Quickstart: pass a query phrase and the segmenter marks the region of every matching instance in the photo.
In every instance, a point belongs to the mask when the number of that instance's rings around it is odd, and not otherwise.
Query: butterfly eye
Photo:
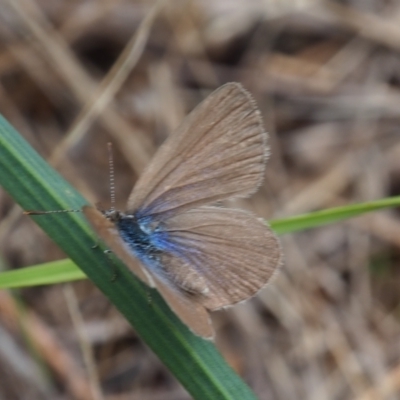
[[[103,211],[102,210],[103,215],[109,220],[113,222],[114,222],[118,221],[121,217],[121,212],[117,210],[109,209],[111,210]]]

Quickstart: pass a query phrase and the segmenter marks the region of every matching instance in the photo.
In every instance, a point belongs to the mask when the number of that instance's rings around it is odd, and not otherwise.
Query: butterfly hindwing
[[[213,310],[232,305],[249,298],[254,295],[264,286],[274,273],[280,264],[281,260],[281,253],[278,240],[266,224],[249,213],[241,210],[212,207],[201,207],[170,218],[165,222],[159,232],[155,233],[153,240],[163,251],[161,262],[165,271],[167,279],[170,274],[170,284],[185,292],[208,309]],[[198,292],[193,287],[188,290],[185,279],[189,274],[197,278]],[[196,281],[192,277],[191,282]]]

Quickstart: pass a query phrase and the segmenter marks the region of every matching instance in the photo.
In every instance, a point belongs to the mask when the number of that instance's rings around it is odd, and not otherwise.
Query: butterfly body
[[[160,262],[159,257],[161,251],[157,247],[152,240],[152,232],[142,224],[139,221],[134,215],[130,215],[119,212],[114,216],[112,217],[111,221],[113,221],[122,239],[139,260],[151,269],[159,269]]]
[[[133,214],[126,214],[121,211],[103,211],[103,215],[114,224],[118,232],[124,243],[129,249],[152,273],[156,274],[163,280],[173,284],[176,291],[182,291],[192,295],[204,295],[209,291],[205,281],[194,269],[190,267],[189,260],[184,263],[180,263],[178,268],[167,269],[163,259],[165,256],[172,255],[179,257],[185,258],[185,252],[180,250],[179,246],[174,245],[168,238],[168,232],[163,230],[163,223],[151,223],[147,218],[146,222],[141,221]]]

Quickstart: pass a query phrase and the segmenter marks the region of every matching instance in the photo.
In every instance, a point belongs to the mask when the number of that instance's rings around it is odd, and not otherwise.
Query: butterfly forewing
[[[157,289],[161,295],[168,304],[172,310],[181,320],[184,323],[189,327],[191,331],[200,336],[205,338],[212,339],[214,334],[210,317],[207,311],[201,303],[195,301],[191,301],[191,299],[164,282],[155,277],[155,281],[157,286]]]
[[[213,310],[228,306],[247,299],[256,294],[267,282],[275,272],[281,261],[281,252],[278,240],[266,224],[249,213],[238,210],[213,207],[201,207],[176,216],[165,222],[162,231],[156,234],[154,239],[163,250],[164,254],[161,259],[168,279],[170,275],[170,284],[198,301],[208,309]],[[190,273],[190,269],[194,270],[191,276],[200,276],[199,289],[197,295],[194,288],[187,289],[186,276]]]
[[[153,161],[137,182],[128,202],[128,213],[135,213],[139,217],[149,217],[155,220],[163,220],[189,209],[235,196],[246,196],[255,191],[262,180],[267,153],[266,136],[257,107],[249,94],[239,84],[229,83],[214,92],[191,112],[174,134],[170,136],[157,152]]]

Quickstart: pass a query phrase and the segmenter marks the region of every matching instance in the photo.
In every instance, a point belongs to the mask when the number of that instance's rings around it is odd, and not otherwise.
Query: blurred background
[[[0,112],[21,132],[31,145],[91,202],[109,206],[107,141],[114,143],[117,205],[122,210],[134,183],[158,147],[192,108],[222,83],[239,81],[255,96],[269,134],[271,151],[264,184],[253,198],[232,202],[228,205],[249,209],[265,219],[281,218],[320,209],[382,198],[400,193],[400,1],[378,0],[321,1],[243,0],[163,1],[158,8],[153,1],[111,0],[0,0]],[[242,305],[212,314],[217,333],[216,343],[225,358],[262,399],[394,400],[400,398],[400,218],[397,210],[387,210],[327,226],[281,237],[285,261],[280,273],[257,297]],[[184,400],[191,398],[90,281],[72,284],[30,288],[13,293],[0,291],[0,399],[97,399]],[[23,267],[66,257],[0,188],[0,262],[2,270]]]

